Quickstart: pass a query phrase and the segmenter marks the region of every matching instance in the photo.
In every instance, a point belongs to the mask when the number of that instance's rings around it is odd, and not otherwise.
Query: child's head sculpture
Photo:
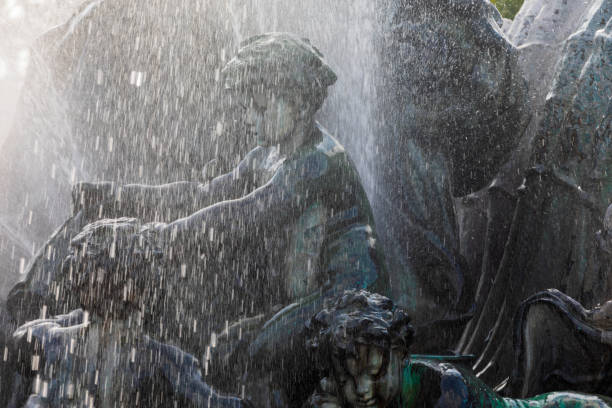
[[[347,291],[334,301],[330,303],[307,323],[307,346],[314,354],[324,377],[320,385],[320,390],[312,396],[311,402],[313,406],[340,407],[386,407],[399,396],[402,377],[403,363],[407,356],[414,332],[410,319],[403,310],[395,308],[393,302],[385,296],[362,291]]]
[[[324,60],[322,55],[309,41],[287,33],[269,33],[252,37],[245,41],[235,57],[223,69],[224,85],[227,90],[233,92],[235,101],[245,109],[245,120],[250,132],[255,134],[258,143],[265,146],[280,145],[292,138],[300,137],[300,133],[306,133],[305,137],[309,136],[308,132],[313,128],[313,116],[323,103],[327,95],[327,88],[335,83],[337,77]]]

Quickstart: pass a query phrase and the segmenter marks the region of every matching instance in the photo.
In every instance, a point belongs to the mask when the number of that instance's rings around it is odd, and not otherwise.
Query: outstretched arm
[[[173,258],[181,259],[181,255],[188,256],[192,253],[194,248],[199,248],[201,252],[207,248],[216,248],[220,244],[231,244],[238,237],[263,237],[272,234],[276,228],[282,228],[286,221],[294,217],[299,208],[300,193],[299,188],[287,188],[287,178],[292,176],[281,168],[268,183],[239,199],[222,201],[198,211],[189,216],[161,226],[155,231],[167,251],[172,250]]]
[[[88,219],[124,217],[136,217],[147,220],[175,220],[186,216],[200,209],[225,200],[237,199],[247,194],[256,187],[257,177],[257,166],[267,154],[266,150],[260,147],[250,152],[235,169],[228,173],[217,177],[205,184],[197,182],[177,182],[160,185],[147,185],[137,184],[119,185],[110,182],[80,183],[73,188],[73,199],[74,211],[84,210],[88,215]]]

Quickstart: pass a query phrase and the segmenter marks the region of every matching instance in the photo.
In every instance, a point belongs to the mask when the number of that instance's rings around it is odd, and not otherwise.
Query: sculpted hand
[[[224,365],[229,365],[237,349],[249,342],[256,334],[265,321],[265,315],[261,314],[256,316],[245,318],[228,325],[219,335],[215,337],[215,344],[211,344],[211,357],[216,363],[220,363]]]
[[[206,352],[202,359],[207,374],[222,381],[235,382],[235,379],[240,377],[244,374],[240,369],[249,357],[248,352],[248,346],[253,339],[257,334],[261,326],[265,321],[264,314],[245,318],[233,323],[228,322],[224,330],[220,333],[211,335],[211,339]]]
[[[217,338],[217,341],[234,342],[234,341],[241,340],[244,334],[249,333],[260,328],[263,323],[265,323],[265,314],[260,314],[258,315],[244,318],[239,320],[228,326],[221,332]]]

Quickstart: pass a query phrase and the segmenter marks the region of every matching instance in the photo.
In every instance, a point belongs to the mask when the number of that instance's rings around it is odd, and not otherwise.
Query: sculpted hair
[[[325,308],[308,321],[306,327],[306,345],[309,350],[318,356],[322,364],[329,364],[331,355],[357,355],[357,345],[368,345],[397,350],[407,355],[414,335],[414,330],[410,322],[409,316],[401,309],[395,308],[393,302],[388,298],[378,294],[373,294],[364,290],[351,290],[345,292],[337,298],[328,303]]]
[[[303,39],[288,33],[268,33],[249,38],[241,44],[241,48],[233,59],[223,69],[224,88],[242,91],[251,88],[275,91],[282,95],[290,96],[297,93],[301,94],[303,99],[311,104],[314,110],[318,110],[327,96],[327,88],[336,82],[337,76],[325,61],[320,51],[315,47],[311,45],[308,39]]]

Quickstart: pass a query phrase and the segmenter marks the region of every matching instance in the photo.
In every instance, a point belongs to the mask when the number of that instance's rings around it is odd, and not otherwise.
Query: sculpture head
[[[244,110],[244,120],[249,130],[254,133],[259,144],[267,146],[280,144],[297,135],[302,131],[309,131],[313,125],[313,116],[323,103],[327,95],[327,88],[336,81],[336,76],[324,60],[322,54],[306,40],[287,33],[269,33],[253,37],[245,41],[235,57],[227,64],[223,70],[225,88],[232,92],[232,97]]]
[[[385,407],[398,397],[401,387],[403,364],[407,356],[414,332],[408,316],[401,309],[395,309],[392,301],[386,297],[362,291],[347,291],[310,320],[307,325],[307,347],[315,353],[318,364],[335,389],[334,394],[338,397],[340,406],[363,407]]]

